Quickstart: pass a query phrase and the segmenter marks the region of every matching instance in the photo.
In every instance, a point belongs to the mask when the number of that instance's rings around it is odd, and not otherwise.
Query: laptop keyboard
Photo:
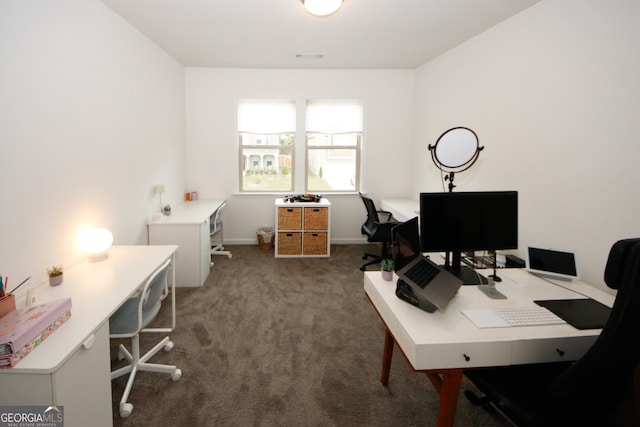
[[[415,283],[423,289],[436,275],[440,273],[439,269],[430,263],[423,259],[424,262],[420,262],[416,263],[413,267],[406,271],[405,276],[410,279]]]
[[[561,324],[566,322],[547,309],[542,307],[509,307],[507,308],[494,308],[493,311],[506,322],[511,326],[527,326],[542,325]]]

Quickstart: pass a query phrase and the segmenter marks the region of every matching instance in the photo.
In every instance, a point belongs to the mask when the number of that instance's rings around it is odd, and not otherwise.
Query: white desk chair
[[[161,303],[161,298],[167,282],[167,274],[172,260],[168,260],[151,275],[145,284],[141,294],[129,299],[111,316],[109,321],[110,333],[110,338],[131,338],[132,349],[130,353],[124,345],[119,345],[119,360],[127,359],[128,365],[111,372],[111,380],[130,373],[119,407],[120,417],[127,418],[133,410],[133,405],[127,402],[134,381],[138,371],[150,371],[170,374],[173,381],[179,380],[182,374],[181,370],[172,365],[165,365],[146,363],[149,359],[163,348],[166,351],[170,351],[174,345],[167,336],[144,355],[140,356],[139,334],[156,316],[160,309]]]
[[[223,215],[226,203],[222,203],[218,208],[213,215],[213,218],[210,223],[211,255],[224,255],[231,259],[233,255],[228,251],[224,249],[223,228]],[[220,237],[217,240],[216,237]],[[213,262],[210,263],[213,265]]]

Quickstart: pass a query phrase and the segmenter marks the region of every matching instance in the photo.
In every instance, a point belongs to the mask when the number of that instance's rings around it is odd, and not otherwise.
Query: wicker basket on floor
[[[265,243],[264,238],[262,235],[258,234],[258,240],[260,248],[264,250],[273,250],[274,246],[273,239],[274,241],[273,236],[270,241]]]

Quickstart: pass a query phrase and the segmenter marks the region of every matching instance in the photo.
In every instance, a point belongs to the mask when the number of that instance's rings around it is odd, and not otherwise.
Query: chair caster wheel
[[[172,381],[175,381],[173,382],[180,380],[182,375],[182,371],[178,368],[176,370],[171,376]]]
[[[164,351],[168,352],[172,350],[174,346],[174,343],[172,341],[168,341],[163,347]]]
[[[367,258],[367,255],[365,255],[361,258],[364,260],[367,260],[368,256]]]
[[[228,254],[227,256],[229,260],[230,259],[232,258],[232,254]]]
[[[133,405],[129,403],[123,403],[125,404],[121,404],[120,411],[119,411],[121,419],[122,418],[127,418],[131,413],[133,409]]]

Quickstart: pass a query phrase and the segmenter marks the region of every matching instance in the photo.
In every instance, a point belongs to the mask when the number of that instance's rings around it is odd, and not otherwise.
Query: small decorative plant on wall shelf
[[[62,265],[58,265],[60,266],[54,266],[49,269],[47,269],[47,273],[49,277],[49,284],[52,286],[56,286],[62,283],[63,279],[63,269]]]
[[[391,281],[393,276],[394,265],[393,260],[389,259],[383,259],[381,262],[381,272],[383,279],[387,281]]]
[[[172,210],[170,205],[165,205],[163,209],[164,215],[169,216],[171,215]]]

